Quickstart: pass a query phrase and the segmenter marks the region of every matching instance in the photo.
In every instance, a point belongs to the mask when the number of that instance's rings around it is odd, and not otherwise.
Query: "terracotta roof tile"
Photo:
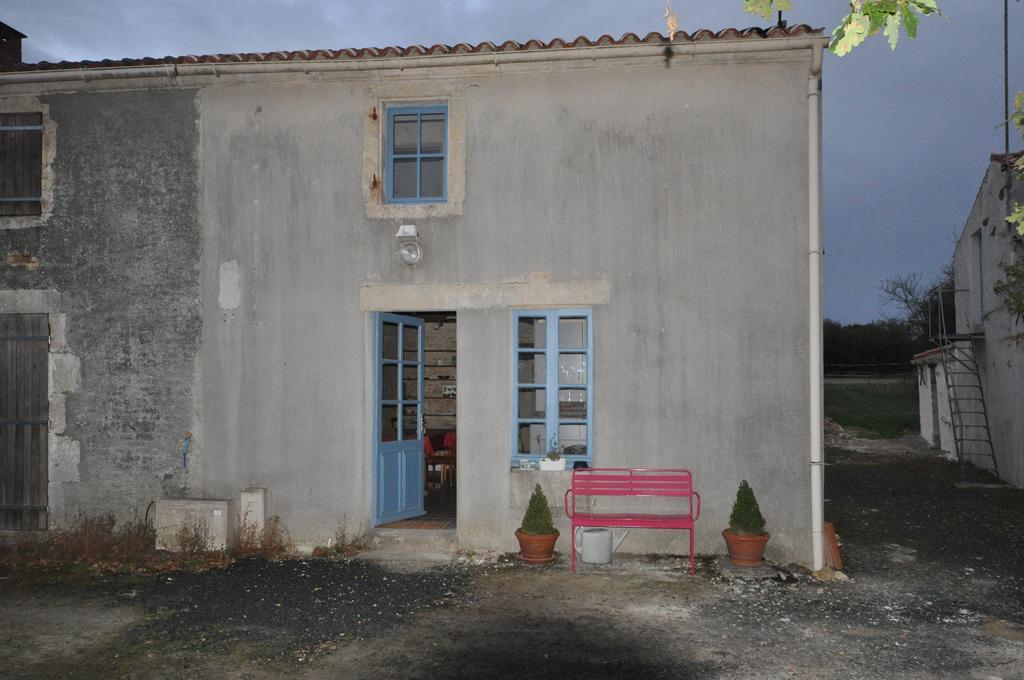
[[[1014,152],[1010,152],[1007,156],[1001,153],[992,153],[990,157],[991,162],[1002,163],[1007,160],[1010,162],[1014,162],[1024,154],[1024,150]]]
[[[93,60],[9,64],[0,65],[0,72],[127,67],[156,65],[288,61],[314,61],[433,55],[526,51],[550,49],[569,49],[585,47],[619,45],[658,44],[669,41],[666,37],[654,31],[642,38],[630,32],[617,39],[605,34],[594,40],[581,36],[569,41],[557,37],[546,43],[534,38],[522,43],[510,40],[497,45],[490,42],[482,42],[475,45],[460,43],[453,45],[436,44],[429,46],[415,45],[403,47],[327,49],[254,53],[239,53],[175,56]],[[693,33],[678,31],[672,42],[677,44],[718,40],[749,40],[822,34],[823,29],[800,24],[789,27],[774,26],[767,29],[756,27],[744,29],[728,28],[716,32],[708,29],[700,29]]]

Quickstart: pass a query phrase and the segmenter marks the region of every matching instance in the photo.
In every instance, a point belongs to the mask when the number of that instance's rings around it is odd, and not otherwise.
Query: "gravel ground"
[[[375,564],[358,561],[294,560],[272,562],[252,557],[206,574],[180,574],[162,578],[139,593],[150,609],[163,613],[147,633],[179,639],[190,639],[203,648],[240,640],[272,641],[279,658],[305,658],[323,644],[350,637],[358,641],[399,624],[416,611],[444,606],[467,598],[468,568],[455,565],[411,573],[392,573]]]
[[[712,556],[700,560],[697,577],[688,576],[686,559],[618,556],[611,567],[586,567],[578,577],[570,576],[563,561],[550,567],[527,567],[512,560],[467,560],[418,570],[364,562],[243,560],[219,571],[24,587],[0,586],[0,677],[262,678],[267,677],[410,678],[674,678],[687,677],[792,678],[1024,678],[1024,533],[1024,492],[1005,488],[958,488],[958,468],[907,440],[852,440],[828,451],[826,515],[840,533],[849,581],[820,581],[797,567],[782,568],[770,578],[739,578]],[[104,625],[83,637],[82,621],[93,617]]]
[[[204,667],[204,657],[219,658],[229,668],[234,657],[274,675],[290,664],[300,664],[351,640],[356,644],[400,624],[414,613],[436,607],[445,607],[467,599],[470,570],[466,565],[453,564],[407,573],[392,572],[379,565],[363,561],[303,560],[270,561],[247,557],[224,568],[202,573],[176,573],[145,577],[119,577],[32,587],[0,597],[0,615],[58,602],[66,609],[77,597],[80,607],[88,612],[105,603],[144,609],[143,621],[120,632],[107,644],[39,664],[24,664],[25,650],[17,635],[8,636],[6,650],[0,652],[0,661],[18,661],[17,665],[0,663],[0,677],[136,677],[133,659],[141,649],[153,654],[140,677],[205,677],[212,670]],[[73,634],[81,624],[80,620],[68,634]]]

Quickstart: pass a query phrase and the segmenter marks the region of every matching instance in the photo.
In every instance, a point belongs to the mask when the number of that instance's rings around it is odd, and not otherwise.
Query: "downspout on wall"
[[[808,161],[809,203],[808,207],[809,351],[810,469],[811,477],[811,534],[813,571],[824,567],[823,538],[823,494],[824,476],[823,443],[823,349],[822,341],[823,311],[821,192],[821,73],[823,54],[822,47],[817,45],[812,48],[812,63],[808,83]]]

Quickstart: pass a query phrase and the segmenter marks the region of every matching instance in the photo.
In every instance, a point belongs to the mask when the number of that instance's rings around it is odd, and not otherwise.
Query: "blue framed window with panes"
[[[514,395],[513,467],[519,467],[524,460],[537,461],[556,450],[565,460],[568,469],[577,461],[592,462],[593,410],[593,334],[591,312],[586,309],[555,309],[551,310],[518,310],[513,313]]]
[[[447,104],[413,106],[389,106],[386,110],[386,157],[385,190],[387,203],[405,204],[446,202],[447,198],[447,133],[448,111]]]

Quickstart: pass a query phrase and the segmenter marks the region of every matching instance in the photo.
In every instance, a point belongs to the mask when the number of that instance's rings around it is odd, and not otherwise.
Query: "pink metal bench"
[[[619,468],[587,468],[573,470],[571,487],[566,493],[564,499],[565,514],[571,519],[571,571],[575,573],[575,532],[578,527],[614,527],[666,529],[689,530],[691,574],[695,574],[694,544],[693,531],[695,522],[700,516],[700,495],[693,489],[692,476],[688,470],[681,469]],[[576,498],[586,496],[639,497],[676,497],[687,500],[686,512],[675,514],[601,513],[576,512]]]

